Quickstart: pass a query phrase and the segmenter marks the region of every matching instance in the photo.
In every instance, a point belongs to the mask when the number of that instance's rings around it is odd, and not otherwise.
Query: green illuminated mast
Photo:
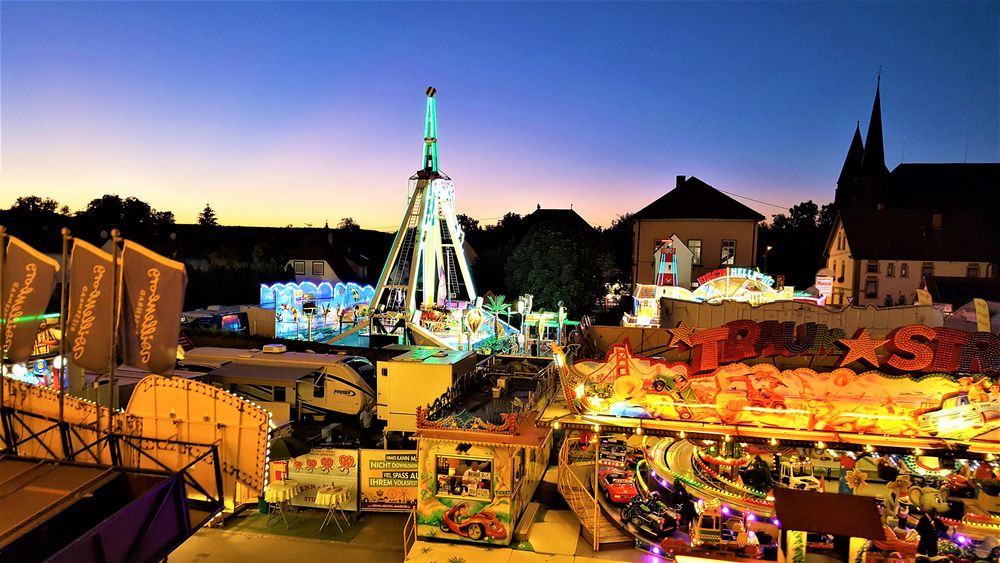
[[[432,172],[438,172],[439,157],[438,159],[437,134],[436,104],[435,99],[436,89],[432,86],[427,89],[426,111],[424,141],[423,160],[422,170]]]
[[[384,312],[409,314],[420,308],[435,305],[458,306],[462,303],[474,302],[477,297],[463,244],[465,236],[457,219],[454,197],[455,189],[449,177],[440,170],[438,158],[435,87],[426,89],[426,107],[422,166],[410,179],[409,202],[376,289],[371,305],[376,314]]]

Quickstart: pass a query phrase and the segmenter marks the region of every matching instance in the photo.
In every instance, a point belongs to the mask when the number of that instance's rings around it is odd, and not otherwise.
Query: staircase
[[[623,532],[602,513],[597,501],[578,475],[579,465],[574,465],[569,462],[569,449],[575,440],[567,435],[560,450],[557,485],[559,491],[581,523],[584,535],[592,545],[594,551],[610,547],[631,546],[634,542],[633,538]]]

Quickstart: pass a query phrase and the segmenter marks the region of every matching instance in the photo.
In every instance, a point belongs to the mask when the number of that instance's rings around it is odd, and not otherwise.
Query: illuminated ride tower
[[[463,249],[464,234],[457,220],[454,203],[454,187],[450,178],[439,169],[435,95],[437,90],[431,86],[427,90],[426,114],[422,168],[409,179],[410,193],[408,205],[377,285],[371,305],[372,313],[376,315],[405,315],[409,318],[418,307],[436,304],[455,307],[460,303],[474,301],[476,297],[470,269]]]
[[[661,286],[677,285],[677,274],[678,270],[676,249],[674,248],[672,239],[666,239],[657,241],[657,248],[654,254],[655,274],[654,285]]]

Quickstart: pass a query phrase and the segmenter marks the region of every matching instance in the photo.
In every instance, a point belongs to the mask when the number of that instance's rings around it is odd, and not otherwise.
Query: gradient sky
[[[983,2],[591,3],[1,3],[0,13],[0,207],[26,194],[50,196],[76,210],[103,193],[134,195],[188,223],[209,202],[223,224],[319,226],[349,216],[368,228],[394,230],[404,212],[407,179],[420,164],[425,87],[437,86],[441,166],[455,181],[458,210],[490,223],[505,212],[572,206],[592,224],[607,225],[619,213],[638,210],[673,187],[675,174],[694,175],[719,188],[785,207],[803,200],[829,202],[857,120],[865,132],[880,64],[887,162],[998,162],[1000,130],[1000,1]],[[781,209],[744,201],[768,216]]]

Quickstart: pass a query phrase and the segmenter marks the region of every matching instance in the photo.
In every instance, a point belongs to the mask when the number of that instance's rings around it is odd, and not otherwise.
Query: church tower
[[[862,144],[859,124],[857,127],[837,184],[835,199],[836,208],[841,211],[856,209],[880,209],[884,207],[889,175],[885,162],[880,97],[880,76],[878,81],[866,138]]]

